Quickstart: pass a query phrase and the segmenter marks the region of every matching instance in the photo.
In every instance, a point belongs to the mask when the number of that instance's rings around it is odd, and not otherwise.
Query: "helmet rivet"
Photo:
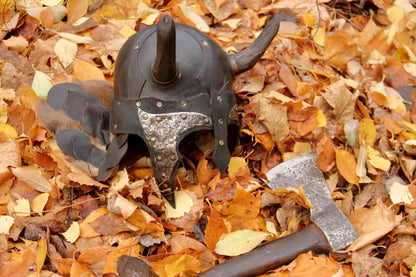
[[[218,96],[217,99],[218,102],[222,102],[222,97],[220,96]]]
[[[183,120],[187,119],[187,115],[186,114],[182,114],[181,117]]]
[[[173,142],[174,144],[174,139],[173,138],[169,138],[168,141],[168,143],[172,144]]]
[[[176,160],[176,155],[171,155],[170,158],[173,162],[174,161]]]
[[[138,50],[139,46],[137,44],[134,48],[134,50]]]
[[[205,118],[204,121],[205,124],[209,124],[210,123],[210,119],[209,118]]]
[[[163,102],[161,101],[157,101],[156,104],[157,107],[162,107],[163,106]]]
[[[162,117],[158,116],[156,117],[156,121],[160,123],[162,121]]]
[[[162,156],[158,155],[157,154],[156,158],[159,162],[160,161],[162,160]]]
[[[148,115],[146,114],[144,114],[143,117],[144,120],[147,120],[148,119]]]
[[[204,40],[202,43],[204,46],[208,46],[208,42]]]
[[[219,119],[218,122],[221,126],[224,122],[223,119]]]
[[[181,106],[185,107],[187,104],[187,102],[185,101],[181,101]]]
[[[113,125],[114,129],[117,129],[118,125],[116,124]]]
[[[137,107],[141,107],[141,103],[142,105],[141,101],[137,101],[136,104]]]
[[[222,140],[223,139],[219,140],[219,145],[222,146],[224,145],[224,141]]]
[[[153,143],[157,142],[156,141],[156,138],[154,137],[153,137],[149,140]]]
[[[166,173],[164,172],[162,172],[161,175],[162,177],[166,177]]]
[[[117,106],[120,106],[121,104],[121,102],[119,101],[117,101]]]

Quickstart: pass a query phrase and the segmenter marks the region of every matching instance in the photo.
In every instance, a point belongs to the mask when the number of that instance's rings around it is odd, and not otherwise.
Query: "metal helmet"
[[[109,118],[109,131],[116,136],[107,147],[103,162],[99,166],[98,180],[106,180],[116,172],[120,163],[131,158],[137,157],[137,151],[146,146],[151,159],[155,180],[170,203],[175,205],[173,196],[174,180],[181,158],[178,147],[182,139],[191,133],[201,130],[212,130],[215,141],[213,160],[218,169],[222,172],[226,170],[231,156],[227,141],[229,126],[238,124],[235,94],[232,87],[235,76],[253,67],[263,54],[279,29],[279,19],[277,14],[252,44],[244,50],[236,54],[229,55],[211,38],[195,28],[179,23],[175,23],[170,15],[164,15],[156,25],[145,28],[128,39],[119,52],[116,63],[114,81],[114,96]],[[60,147],[67,148],[70,153],[79,152],[79,156],[85,155],[80,147],[76,152],[73,140]],[[93,123],[97,126],[103,124]]]

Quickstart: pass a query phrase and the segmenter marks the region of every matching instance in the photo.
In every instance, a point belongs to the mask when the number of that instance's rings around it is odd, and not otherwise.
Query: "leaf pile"
[[[309,205],[299,190],[285,189],[270,190],[261,181],[270,168],[297,155],[313,151],[318,153],[317,164],[324,173],[333,199],[354,225],[360,237],[344,252],[319,257],[311,253],[302,254],[291,264],[269,272],[269,276],[416,276],[416,186],[415,181],[416,160],[416,9],[408,0],[329,1],[285,0],[274,1],[228,0],[119,0],[97,1],[77,0],[1,1],[0,66],[0,276],[128,276],[140,271],[143,276],[192,276],[234,256],[247,252],[260,244],[294,232],[310,224]],[[52,85],[70,81],[78,82],[89,92],[97,94],[110,90],[118,51],[129,36],[158,20],[165,13],[171,14],[176,21],[191,25],[213,37],[229,53],[239,51],[250,44],[275,13],[279,13],[281,20],[280,31],[263,57],[253,69],[238,76],[234,84],[239,103],[241,144],[235,149],[227,173],[222,175],[212,164],[212,135],[199,133],[187,153],[177,176],[176,210],[166,202],[154,182],[150,162],[146,158],[119,172],[107,184],[95,181],[96,168],[64,156],[55,143],[53,129],[75,127],[66,118],[39,108]],[[108,106],[109,100],[102,96],[103,106]]]

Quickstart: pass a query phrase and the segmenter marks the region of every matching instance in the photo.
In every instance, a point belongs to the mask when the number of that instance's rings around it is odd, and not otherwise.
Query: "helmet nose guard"
[[[234,55],[227,55],[215,41],[195,28],[179,23],[175,23],[170,15],[164,15],[155,26],[151,26],[133,35],[125,44],[120,51],[116,64],[114,82],[114,97],[111,110],[110,123],[110,130],[115,136],[108,147],[104,161],[99,169],[98,180],[105,180],[115,173],[120,162],[129,150],[129,135],[138,135],[145,143],[151,158],[155,179],[168,201],[175,207],[174,193],[174,179],[181,160],[178,146],[181,140],[191,133],[200,130],[213,130],[215,141],[213,161],[222,173],[226,170],[231,156],[227,143],[228,129],[229,124],[238,124],[235,95],[232,86],[234,76],[252,68],[264,53],[278,31],[280,18],[276,15],[259,36],[248,48]]]

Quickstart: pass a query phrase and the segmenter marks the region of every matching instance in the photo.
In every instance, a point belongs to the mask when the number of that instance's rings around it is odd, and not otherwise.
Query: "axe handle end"
[[[329,253],[331,249],[329,242],[324,234],[315,224],[311,224],[303,229],[287,236],[275,240],[258,247],[247,253],[229,260],[198,275],[200,277],[232,277],[255,276],[289,263],[296,258],[299,254],[311,251],[318,253]]]

